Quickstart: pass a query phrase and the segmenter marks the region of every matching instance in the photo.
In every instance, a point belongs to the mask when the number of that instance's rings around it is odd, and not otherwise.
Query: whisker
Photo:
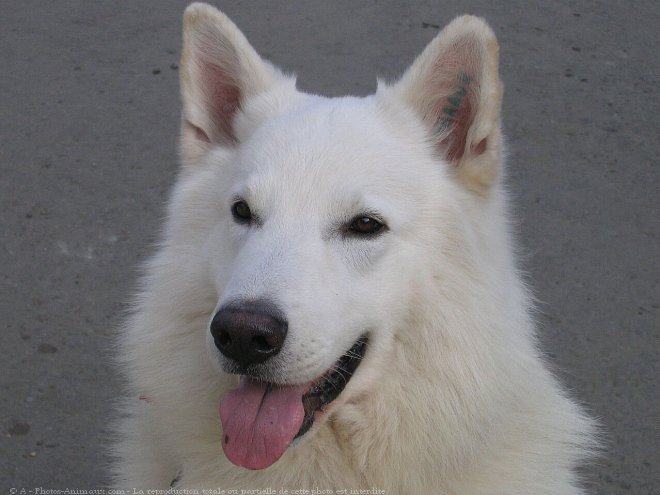
[[[343,379],[345,384],[349,381],[347,379],[342,372],[347,373],[348,373],[350,377],[351,373],[344,369],[336,365],[333,365],[331,369],[339,375]]]
[[[355,353],[349,350],[350,351],[345,352],[343,356],[353,359],[361,360],[363,357],[362,355]]]

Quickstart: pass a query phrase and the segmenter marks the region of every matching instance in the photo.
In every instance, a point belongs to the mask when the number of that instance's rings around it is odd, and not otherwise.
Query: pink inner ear
[[[193,129],[194,133],[196,139],[209,143],[211,142],[211,141],[208,135],[200,128],[188,122],[187,124]]]
[[[471,96],[472,91],[467,88],[467,94],[463,96],[458,105],[452,105],[448,100],[456,101],[451,97],[447,98],[443,107],[440,119],[446,119],[448,127],[448,132],[445,138],[440,141],[440,145],[449,161],[455,164],[462,158],[465,152],[468,131],[472,123],[473,118]]]
[[[210,105],[209,112],[214,126],[212,138],[217,137],[217,140],[227,143],[232,143],[236,142],[236,138],[233,127],[233,121],[240,107],[241,91],[238,85],[230,74],[223,68],[211,63],[205,63],[203,66],[203,77],[205,81],[205,90],[210,100],[206,103]]]
[[[472,147],[472,152],[476,155],[480,155],[484,153],[486,151],[488,143],[488,139],[484,138],[476,145]]]
[[[433,127],[437,150],[450,162],[457,166],[466,152],[475,150],[467,150],[467,137],[474,120],[477,108],[480,88],[480,75],[482,63],[481,51],[477,40],[471,37],[465,37],[447,46],[430,67],[426,88],[429,93],[427,100],[431,106],[427,115]]]
[[[436,133],[441,138],[438,142],[438,148],[448,161],[456,165],[466,152],[467,135],[474,118],[474,100],[478,84],[474,77],[462,71],[454,82],[453,91],[436,102],[436,112],[437,118],[436,125],[437,129]]]

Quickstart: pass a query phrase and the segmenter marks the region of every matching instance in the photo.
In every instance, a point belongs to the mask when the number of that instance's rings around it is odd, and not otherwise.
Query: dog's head
[[[253,469],[264,468],[275,462],[293,440],[320,424],[337,406],[366,390],[387,368],[393,340],[414,306],[418,287],[435,274],[427,269],[444,252],[463,248],[452,241],[451,232],[463,228],[456,220],[463,195],[482,200],[497,179],[501,142],[499,120],[501,89],[497,71],[497,42],[483,20],[461,16],[440,33],[395,85],[380,84],[375,96],[331,99],[297,92],[294,80],[260,58],[234,24],[220,12],[204,4],[192,4],[185,13],[181,79],[183,106],[181,149],[183,168],[170,230],[183,256],[205,266],[218,300],[209,320],[208,349],[218,372],[242,375],[240,386],[222,399],[223,447],[231,462]]]

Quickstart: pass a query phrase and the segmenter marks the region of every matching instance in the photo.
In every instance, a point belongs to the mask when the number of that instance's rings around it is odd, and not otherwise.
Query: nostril
[[[216,338],[217,342],[220,346],[225,347],[231,344],[232,339],[231,338],[228,332],[227,332],[223,330],[218,333]]]
[[[258,352],[266,353],[271,352],[276,348],[272,345],[265,336],[254,336],[252,339],[252,347]]]

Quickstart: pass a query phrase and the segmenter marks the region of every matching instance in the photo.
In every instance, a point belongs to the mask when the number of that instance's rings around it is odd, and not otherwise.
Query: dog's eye
[[[354,234],[367,236],[376,234],[384,228],[384,224],[370,216],[360,216],[353,219],[348,228],[349,232]]]
[[[249,223],[252,219],[252,213],[247,203],[242,200],[238,200],[233,204],[231,209],[232,213],[235,220],[240,223]]]

